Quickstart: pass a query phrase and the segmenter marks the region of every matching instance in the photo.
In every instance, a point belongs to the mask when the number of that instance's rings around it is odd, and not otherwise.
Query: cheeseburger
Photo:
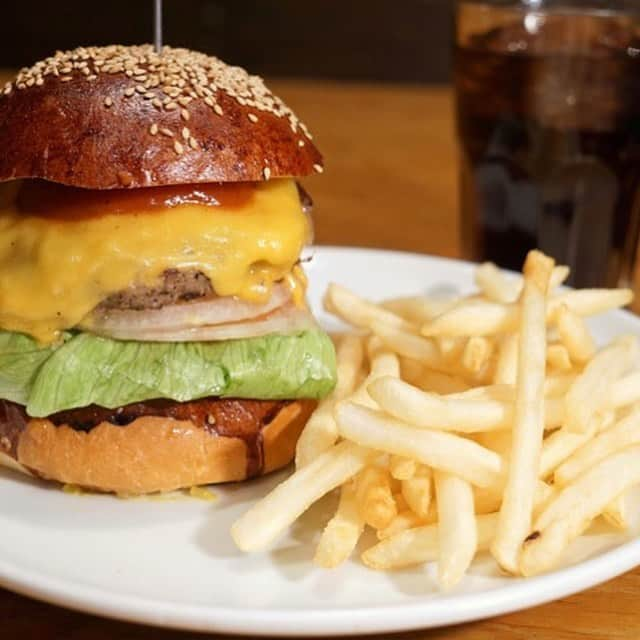
[[[257,78],[213,57],[183,49],[112,46],[62,51],[20,72],[0,93],[0,460],[37,476],[100,491],[137,494],[250,478],[286,465],[292,458],[297,437],[317,402],[335,385],[335,356],[330,339],[316,324],[305,304],[305,279],[299,253],[310,239],[309,200],[296,179],[322,171],[322,159],[302,121]]]

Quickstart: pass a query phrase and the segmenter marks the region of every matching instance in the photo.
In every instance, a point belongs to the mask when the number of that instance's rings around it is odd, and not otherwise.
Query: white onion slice
[[[240,322],[200,326],[189,326],[160,330],[130,325],[126,327],[113,328],[108,331],[101,328],[91,327],[93,333],[116,339],[127,340],[165,342],[218,341],[234,339],[257,337],[274,333],[285,334],[317,327],[316,322],[310,312],[297,306],[291,302],[264,316],[253,320]]]
[[[165,306],[159,309],[139,310],[120,310],[94,311],[81,322],[80,328],[104,335],[113,335],[124,332],[149,330],[157,332],[161,331],[241,322],[261,317],[288,303],[291,298],[291,291],[285,284],[278,284],[273,287],[269,301],[260,305],[229,296]]]

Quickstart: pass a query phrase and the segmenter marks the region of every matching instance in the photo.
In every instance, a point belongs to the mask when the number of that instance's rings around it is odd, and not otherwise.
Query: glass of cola
[[[582,287],[629,285],[633,280],[640,225],[640,0],[458,0],[456,10],[455,78],[457,126],[461,158],[460,171],[463,247],[467,258],[481,261],[490,260],[505,268],[520,269],[527,251],[537,247],[572,268],[571,285]]]

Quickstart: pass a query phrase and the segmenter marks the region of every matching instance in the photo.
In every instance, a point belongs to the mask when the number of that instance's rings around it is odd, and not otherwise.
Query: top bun
[[[157,54],[151,45],[113,47],[84,47],[56,54],[20,72],[14,81],[6,84],[0,96],[0,182],[18,178],[40,178],[72,186],[96,189],[149,187],[184,183],[256,181],[279,177],[300,177],[322,171],[322,157],[311,141],[310,134],[294,113],[265,87],[262,79],[205,54],[166,46]]]

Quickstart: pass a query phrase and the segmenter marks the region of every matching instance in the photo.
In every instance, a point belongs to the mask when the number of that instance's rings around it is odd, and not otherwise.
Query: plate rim
[[[129,594],[122,595],[97,586],[74,582],[14,565],[0,557],[0,586],[22,595],[76,611],[113,619],[187,631],[201,631],[262,636],[278,635],[288,637],[297,636],[358,635],[368,633],[399,632],[458,624],[509,613],[543,604],[586,590],[620,575],[640,564],[640,539],[625,542],[596,556],[553,572],[532,578],[513,578],[513,585],[496,587],[473,593],[448,594],[441,598],[432,598],[419,602],[400,603],[382,607],[337,607],[332,609],[240,608],[171,602],[162,599]],[[472,268],[474,263],[453,258],[379,248],[326,245],[315,245],[306,249],[314,253],[382,253],[400,258],[410,258]],[[640,318],[625,310],[610,311],[640,324]],[[442,606],[448,601],[455,600],[456,607]]]

